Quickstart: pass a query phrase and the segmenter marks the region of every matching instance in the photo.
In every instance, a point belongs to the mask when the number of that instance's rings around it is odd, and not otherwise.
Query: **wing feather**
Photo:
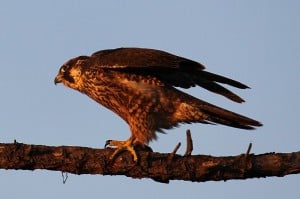
[[[112,49],[99,51],[91,55],[91,57],[94,63],[93,66],[126,72],[135,74],[155,76],[162,81],[172,86],[185,88],[189,88],[197,85],[215,93],[222,95],[236,102],[244,102],[244,100],[218,83],[225,84],[238,88],[244,89],[249,87],[239,82],[229,78],[205,71],[204,72],[205,67],[201,64],[197,62],[181,57],[159,50],[140,48],[118,48],[116,49]]]

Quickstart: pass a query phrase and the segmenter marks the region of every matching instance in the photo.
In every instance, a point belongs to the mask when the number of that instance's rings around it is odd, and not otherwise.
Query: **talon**
[[[137,154],[134,148],[134,146],[132,142],[132,139],[129,139],[125,141],[109,140],[107,140],[105,144],[105,148],[107,148],[107,146],[116,147],[115,151],[114,152],[110,157],[110,160],[112,160],[119,154],[124,151],[127,151],[131,153],[133,157],[134,162],[137,162],[138,158]]]
[[[110,146],[110,144],[112,140],[106,140],[104,147],[104,148],[108,148],[106,147]]]

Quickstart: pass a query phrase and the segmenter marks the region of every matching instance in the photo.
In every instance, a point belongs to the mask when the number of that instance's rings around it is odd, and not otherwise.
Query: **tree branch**
[[[247,153],[236,156],[221,157],[217,157],[206,155],[191,155],[192,145],[191,137],[189,135],[188,141],[190,145],[187,149],[187,155],[183,156],[176,154],[176,149],[171,154],[165,154],[147,151],[138,151],[139,161],[134,163],[130,154],[126,152],[122,153],[113,161],[108,160],[114,149],[96,149],[84,147],[68,146],[50,146],[22,144],[17,142],[8,144],[0,143],[0,168],[5,169],[28,170],[42,169],[66,172],[76,174],[123,175],[134,178],[150,178],[156,181],[167,183],[171,180],[181,180],[197,182],[226,180],[233,179],[238,179],[257,178],[271,176],[276,176],[281,177],[286,175],[300,173],[300,151],[291,153],[269,153],[257,155],[250,154],[251,145],[249,145]]]

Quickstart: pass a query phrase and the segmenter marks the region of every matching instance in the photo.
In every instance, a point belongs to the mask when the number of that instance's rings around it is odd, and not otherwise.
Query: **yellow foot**
[[[109,146],[110,147],[116,147],[116,149],[112,155],[111,154],[110,160],[112,160],[120,153],[124,151],[128,151],[132,154],[133,158],[133,159],[136,163],[138,159],[138,157],[134,148],[132,139],[129,138],[129,139],[125,141],[109,140],[106,141],[105,147]]]

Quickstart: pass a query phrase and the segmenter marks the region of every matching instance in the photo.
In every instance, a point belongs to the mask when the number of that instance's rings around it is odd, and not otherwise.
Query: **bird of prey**
[[[196,86],[200,86],[210,91],[223,96],[231,100],[240,103],[245,101],[242,98],[224,87],[220,84],[226,84],[241,89],[245,89],[249,87],[239,82],[229,78],[206,71],[204,66],[198,62],[163,51],[159,50],[142,48],[119,48],[99,51],[89,56],[79,56],[71,59],[62,65],[55,79],[55,84],[62,83],[66,86],[85,94],[97,102],[115,113],[123,119],[130,126],[131,136],[127,141],[107,140],[106,145],[116,148],[111,158],[113,158],[122,151],[129,151],[133,156],[134,162],[138,159],[135,146],[146,146],[152,140],[157,138],[156,132],[164,132],[164,129],[170,129],[177,126],[181,123],[191,123],[220,124],[237,128],[246,129],[251,129],[263,125],[255,120],[219,107],[192,96],[176,88],[179,87],[186,89]]]

